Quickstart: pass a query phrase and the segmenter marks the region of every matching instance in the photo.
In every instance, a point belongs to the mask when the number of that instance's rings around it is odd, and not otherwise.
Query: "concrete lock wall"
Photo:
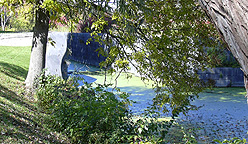
[[[99,63],[105,60],[105,57],[101,56],[103,55],[98,55],[98,52],[95,51],[100,47],[104,47],[104,45],[100,45],[99,43],[94,41],[94,39],[87,45],[86,43],[89,38],[91,38],[93,37],[89,34],[91,33],[71,33],[69,34],[68,35],[67,43],[68,45],[69,50],[70,48],[71,54],[69,55],[69,59],[83,63],[95,66],[99,66]]]
[[[67,76],[67,65],[65,61],[67,53],[67,37],[68,33],[60,32],[52,32],[48,34],[49,43],[48,41],[47,45],[46,56],[46,60],[45,64],[46,74],[53,75],[61,76],[64,78],[68,77]]]
[[[100,47],[103,47],[97,42],[93,41],[89,44],[87,45],[86,43],[89,38],[92,38],[89,33],[77,33],[55,32],[50,32],[48,36],[49,42],[47,43],[46,62],[45,66],[46,70],[46,74],[62,76],[64,78],[68,77],[67,76],[67,65],[66,61],[69,59],[70,60],[79,61],[77,62],[88,64],[88,65],[99,66],[100,62],[105,60],[105,57],[104,57],[100,55],[98,57],[98,52],[95,51]],[[71,55],[68,51],[72,51]]]
[[[223,67],[221,68],[214,68],[210,69],[210,68],[205,71],[198,71],[200,78],[201,79],[205,81],[213,80],[215,82],[215,86],[218,87],[244,87],[244,75],[241,69],[239,68]]]

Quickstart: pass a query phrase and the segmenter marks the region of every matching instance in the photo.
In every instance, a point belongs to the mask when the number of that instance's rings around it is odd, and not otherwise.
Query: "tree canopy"
[[[100,0],[96,1],[86,0],[81,1],[77,0],[58,1],[50,0],[30,0],[26,1],[14,0],[2,0],[1,3],[7,7],[18,7],[27,3],[32,4],[36,14],[36,24],[34,30],[34,36],[32,52],[40,45],[39,50],[36,54],[32,54],[31,57],[29,73],[39,68],[31,79],[32,82],[34,77],[38,75],[44,67],[44,57],[49,21],[56,20],[63,22],[59,17],[64,16],[70,21],[65,23],[74,28],[78,22],[92,17],[96,20],[89,29],[96,40],[103,43],[107,46],[107,50],[103,48],[99,48],[99,53],[107,57],[106,61],[100,64],[107,69],[111,66],[110,72],[124,71],[128,69],[130,63],[136,68],[142,79],[147,79],[155,81],[154,87],[157,93],[152,108],[161,109],[165,112],[172,110],[172,115],[176,115],[180,112],[187,110],[190,105],[190,100],[194,99],[197,94],[202,91],[204,86],[197,74],[197,70],[206,68],[211,60],[209,59],[204,50],[206,47],[214,45],[216,41],[215,37],[217,36],[213,26],[207,19],[196,1],[190,1],[180,0],[176,1],[170,0],[161,1],[151,0],[117,0],[113,2],[116,7],[109,6],[109,0]],[[111,18],[111,24],[106,28],[109,22],[106,18]],[[98,33],[104,33],[103,37],[98,35]],[[42,56],[37,60],[37,55]],[[35,61],[41,62],[35,65]],[[35,55],[32,60],[32,55]],[[32,67],[31,63],[34,63]]]
[[[162,108],[165,113],[169,110],[164,105],[169,104],[172,110],[172,114],[176,114],[181,111],[186,111],[191,99],[192,99],[201,91],[204,86],[197,74],[197,70],[202,69],[207,67],[209,60],[203,48],[214,46],[216,41],[213,38],[217,36],[213,27],[204,16],[199,5],[193,1],[125,1],[125,3],[117,3],[118,5],[112,14],[112,18],[115,22],[109,30],[105,31],[100,26],[104,16],[98,17],[98,21],[94,23],[92,27],[99,28],[92,34],[96,34],[103,31],[106,33],[104,43],[111,44],[114,40],[115,46],[109,45],[109,51],[103,55],[108,56],[106,62],[102,63],[102,67],[115,63],[114,72],[121,68],[125,70],[128,69],[128,64],[133,64],[143,79],[149,79],[155,81],[155,87],[157,94],[153,106],[157,109]]]

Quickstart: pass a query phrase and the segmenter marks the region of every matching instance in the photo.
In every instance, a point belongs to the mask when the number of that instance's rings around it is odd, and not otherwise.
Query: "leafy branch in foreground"
[[[108,29],[104,29],[104,25],[110,24],[107,22],[104,23],[101,21],[110,16],[105,14],[100,15],[96,15],[96,20],[93,24],[94,30],[92,33],[97,41],[101,41],[107,45],[107,50],[103,48],[99,49],[100,54],[107,56],[106,61],[100,64],[106,68],[111,65],[110,72],[126,71],[133,65],[143,80],[146,79],[154,81],[154,88],[157,94],[153,100],[154,102],[150,109],[161,110],[166,113],[176,116],[181,112],[185,112],[192,108],[190,103],[205,87],[204,83],[200,80],[197,74],[197,70],[204,69],[210,65],[208,62],[210,61],[205,49],[208,47],[216,45],[215,32],[213,25],[209,23],[196,1],[186,1],[181,0],[177,1],[125,1],[123,4],[122,1],[117,2],[117,8],[110,14],[114,22]],[[104,36],[99,36],[98,33],[104,33]]]

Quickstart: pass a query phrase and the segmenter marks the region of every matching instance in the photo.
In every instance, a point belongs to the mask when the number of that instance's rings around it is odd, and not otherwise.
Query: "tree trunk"
[[[5,7],[3,5],[0,10],[1,14],[1,23],[2,31],[5,31],[5,28],[10,17],[11,16],[8,16],[6,11],[7,11]]]
[[[248,1],[246,0],[199,0],[204,10],[210,18],[215,25],[220,34],[229,47],[229,49],[240,64],[244,73],[245,77],[245,85],[247,93],[248,91],[248,87],[246,83],[247,83],[248,79]]]
[[[4,14],[1,14],[1,23],[2,31],[5,31],[4,20]]]
[[[36,11],[35,22],[33,37],[31,53],[29,69],[27,77],[25,82],[26,86],[28,89],[32,89],[33,88],[34,80],[40,75],[42,71],[45,67],[45,57],[46,51],[47,39],[49,27],[49,12],[46,11],[46,9],[39,7],[38,7]],[[39,0],[38,5],[39,5],[43,2]]]

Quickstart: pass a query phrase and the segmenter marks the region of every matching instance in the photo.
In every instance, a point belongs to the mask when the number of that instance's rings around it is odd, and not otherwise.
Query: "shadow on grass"
[[[8,76],[14,78],[18,80],[24,80],[26,77],[28,71],[23,68],[16,65],[2,62],[0,62],[0,72],[3,73]]]
[[[52,132],[43,127],[42,121],[40,119],[39,112],[34,105],[31,104],[27,101],[25,101],[25,98],[22,98],[18,95],[4,86],[0,85],[0,122],[1,120],[0,127],[0,141],[4,143],[56,143],[60,143],[62,142],[58,140],[58,138],[54,132]]]
[[[31,105],[26,102],[22,101],[24,100],[18,96],[17,95],[17,94],[5,87],[0,84],[0,94],[1,98],[5,98],[7,100],[11,102],[15,102],[13,103],[16,104],[27,107],[28,108],[33,111],[36,110],[38,110],[33,106]]]

